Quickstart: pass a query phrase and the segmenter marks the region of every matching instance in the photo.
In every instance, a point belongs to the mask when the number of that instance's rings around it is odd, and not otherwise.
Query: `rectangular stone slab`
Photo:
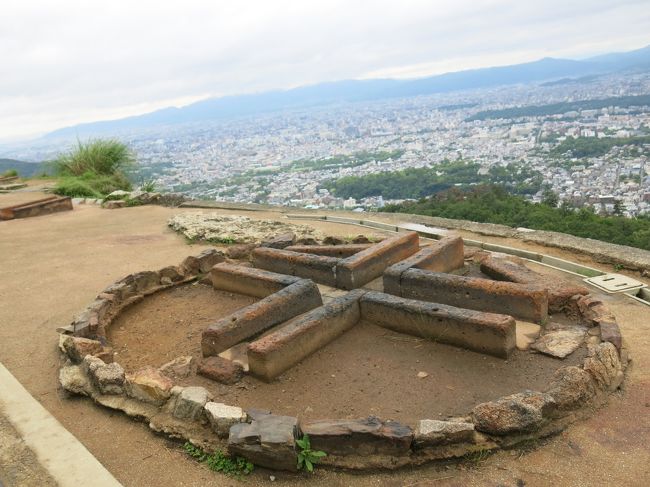
[[[214,266],[211,270],[211,276],[212,284],[215,289],[257,297],[264,298],[300,280],[302,278],[283,274],[279,274],[259,269],[241,266],[225,263],[221,263]]]
[[[243,341],[251,338],[270,328],[286,321],[300,314],[322,305],[321,295],[316,284],[311,281],[303,279],[253,304],[239,310],[209,326],[202,334],[202,339],[201,343],[203,356],[214,356]]]
[[[360,319],[359,300],[365,291],[355,290],[305,314],[295,318],[281,328],[249,345],[248,350],[249,372],[265,381],[270,381],[308,356],[326,345],[356,324]]]
[[[363,251],[357,253],[341,261],[336,268],[336,287],[347,289],[354,289],[362,286],[380,276],[386,268],[410,256],[419,250],[419,235],[415,232],[407,232],[384,240]]]
[[[374,244],[344,244],[342,245],[298,245],[285,248],[285,250],[296,252],[306,253],[341,258],[346,258],[369,248]]]
[[[417,269],[408,269],[401,274],[401,297],[446,304],[457,307],[510,315],[528,321],[532,321],[540,323],[546,321],[548,310],[548,293],[546,289],[534,285],[522,284],[433,272]]]
[[[314,281],[331,286],[336,286],[336,268],[341,260],[337,258],[270,248],[257,248],[252,252],[253,262],[253,266],[270,271],[314,280]]]
[[[72,201],[70,197],[53,196],[0,209],[0,220],[5,220],[30,217],[48,214],[61,211],[67,211],[73,209]]]
[[[516,321],[510,316],[481,312],[433,303],[402,298],[383,293],[367,292],[360,301],[362,319],[397,332],[421,337],[506,359],[516,346]]]

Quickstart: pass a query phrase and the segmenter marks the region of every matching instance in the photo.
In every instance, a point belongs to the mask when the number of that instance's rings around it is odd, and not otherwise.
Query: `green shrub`
[[[127,169],[135,163],[135,157],[132,151],[123,143],[114,139],[97,139],[85,143],[78,141],[77,147],[66,153],[59,155],[53,162],[56,171],[59,175],[68,176],[80,176],[88,172],[100,175],[113,175]]]
[[[116,190],[122,190],[129,191],[131,188],[131,183],[120,173],[111,176],[105,175],[98,175],[88,172],[80,176],[75,177],[71,176],[61,178],[53,191],[57,194],[74,197],[83,197],[102,198]]]
[[[6,170],[2,175],[2,177],[13,177],[18,176],[18,174],[17,170],[13,169],[8,169],[10,170]]]
[[[79,178],[69,177],[67,178],[62,178],[57,184],[53,191],[56,194],[64,196],[77,197],[100,198],[104,196],[94,189],[85,181]]]
[[[204,463],[212,470],[223,473],[230,476],[237,477],[250,474],[254,470],[254,465],[245,459],[240,457],[231,457],[218,450],[211,454],[208,453],[199,447],[195,446],[189,442],[185,442],[183,448],[187,454],[199,462]]]
[[[151,193],[156,191],[156,184],[154,179],[150,179],[150,180],[145,181],[144,180],[140,186],[140,190],[146,192]]]
[[[309,437],[306,433],[301,439],[297,439],[296,443],[300,449],[297,459],[297,465],[298,469],[305,468],[309,473],[313,472],[314,465],[322,460],[326,456],[326,453],[322,451],[312,450]]]

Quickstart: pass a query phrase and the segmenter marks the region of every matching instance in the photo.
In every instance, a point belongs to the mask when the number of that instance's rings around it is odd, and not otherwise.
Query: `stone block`
[[[102,361],[102,366],[91,368],[90,378],[102,394],[113,395],[119,395],[124,393],[125,374],[124,369],[117,363],[106,364]]]
[[[93,390],[90,380],[82,365],[64,365],[59,371],[59,381],[62,387],[67,391],[75,394],[89,396],[92,394]]]
[[[556,404],[551,394],[530,391],[526,391],[501,398],[495,401],[483,403],[476,406],[471,413],[472,420],[477,430],[485,433],[497,435],[506,435],[514,433],[530,433],[542,427],[553,414],[556,408]]]
[[[239,381],[244,376],[244,370],[243,366],[236,362],[217,356],[212,356],[203,359],[199,364],[197,370],[198,374],[220,383],[225,384],[233,384]]]
[[[395,331],[436,341],[503,358],[507,358],[516,345],[516,322],[511,316],[481,312],[444,305],[402,298],[383,293],[368,292],[360,299],[360,306],[362,319]]]
[[[179,419],[195,420],[200,420],[203,416],[204,405],[211,399],[210,393],[203,387],[192,386],[190,387],[185,387],[176,399],[176,403],[172,415]]]
[[[619,327],[616,320],[599,319],[598,322],[600,329],[600,334],[602,341],[609,342],[613,344],[620,353],[622,345],[622,338]]]
[[[386,268],[410,256],[419,250],[419,238],[417,232],[407,232],[386,239],[379,243],[374,245],[343,260],[336,267],[336,287],[347,289],[354,289],[362,286],[380,276]]]
[[[546,289],[532,285],[522,284],[433,272],[412,268],[403,272],[401,276],[401,293],[402,297],[445,304],[457,307],[510,315],[526,321],[542,322],[546,320],[548,311],[548,294]]]
[[[211,325],[203,332],[201,345],[204,357],[216,355],[243,341],[251,338],[270,328],[286,321],[300,314],[322,305],[321,295],[316,284],[308,280],[301,280],[253,304],[241,309]]]
[[[540,336],[538,340],[533,343],[530,348],[544,354],[563,359],[578,349],[584,341],[586,334],[586,329],[580,326],[566,326],[556,330],[548,331]]]
[[[277,273],[300,277],[313,280],[317,282],[331,286],[336,286],[336,269],[341,260],[336,258],[312,254],[292,252],[291,251],[261,247],[254,250],[252,254],[253,262],[253,266]]]
[[[360,319],[359,300],[365,291],[356,290],[334,299],[326,304],[295,318],[279,329],[252,343],[248,347],[248,360],[250,373],[266,381],[270,381],[314,352],[323,347],[356,324]]]
[[[159,406],[163,405],[170,396],[173,383],[169,378],[165,376],[158,370],[151,367],[147,367],[132,373],[126,374],[126,391],[129,396],[142,401]]]
[[[595,396],[596,392],[594,380],[589,373],[577,366],[568,366],[558,369],[554,374],[550,386],[546,392],[552,396],[556,403],[558,410],[564,411],[578,409],[584,406]]]
[[[295,448],[295,438],[298,432],[298,424],[297,419],[293,417],[273,415],[261,415],[250,423],[237,423],[231,427],[228,440],[228,450],[231,455],[244,457],[256,465],[276,470],[297,471],[297,454]]]
[[[474,441],[475,430],[474,423],[450,421],[430,420],[426,419],[419,422],[415,432],[414,442],[417,447],[423,447],[454,443],[460,443],[465,442],[470,443]]]
[[[271,272],[255,268],[247,267],[225,263],[221,263],[211,268],[211,274],[212,284],[215,289],[251,296],[264,298],[286,287],[299,281],[302,278],[293,276]]]
[[[278,235],[262,242],[260,246],[263,247],[278,249],[283,249],[290,246],[294,244],[296,240],[296,234],[289,232],[284,234]]]
[[[189,256],[182,262],[180,266],[184,274],[195,275],[209,272],[211,268],[220,263],[225,261],[225,255],[220,251],[216,249],[207,249],[195,256]]]
[[[66,353],[71,360],[76,363],[81,363],[86,355],[94,355],[102,352],[103,348],[101,342],[81,337],[71,336],[66,336],[63,341],[63,347]]]
[[[338,258],[346,258],[371,247],[373,244],[344,244],[340,245],[298,245],[287,247],[285,250],[302,253],[307,253]]]
[[[584,361],[584,370],[588,372],[593,378],[600,389],[608,391],[614,391],[622,384],[624,377],[622,367],[616,347],[611,343],[607,342],[603,342],[594,349],[591,356],[587,357]]]
[[[222,403],[207,402],[204,407],[208,420],[214,432],[221,438],[227,438],[229,435],[230,428],[237,423],[245,423],[247,420],[247,415],[241,408],[233,406],[229,406]]]
[[[414,435],[410,427],[391,421],[383,421],[375,417],[371,416],[367,418],[354,420],[321,420],[301,422],[301,431],[310,437],[311,449],[324,451],[329,455],[343,456],[350,455],[386,455],[397,456],[409,454]]]
[[[160,372],[171,379],[184,379],[188,377],[192,374],[192,370],[193,356],[181,356],[165,364],[159,368]]]

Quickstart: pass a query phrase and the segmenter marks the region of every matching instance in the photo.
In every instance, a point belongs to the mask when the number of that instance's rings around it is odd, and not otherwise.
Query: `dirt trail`
[[[167,218],[185,210],[156,207],[140,207],[109,211],[92,206],[79,206],[73,211],[29,219],[0,222],[0,359],[25,387],[126,486],[219,486],[244,484],[211,472],[187,458],[176,444],[160,436],[154,436],[144,424],[134,422],[120,414],[98,408],[86,399],[67,399],[57,388],[58,359],[54,329],[66,323],[109,283],[131,272],[162,267],[202,250],[205,246],[188,244],[166,227]],[[320,470],[309,480],[309,484],[319,486],[465,486],[469,485],[592,486],[646,486],[650,477],[650,348],[650,324],[647,307],[628,300],[612,299],[609,305],[619,319],[634,360],[624,391],[610,401],[610,405],[529,453],[520,450],[506,451],[460,465],[434,466],[396,472],[361,475]],[[260,469],[245,481],[245,485],[306,485],[305,477],[274,472],[277,481],[271,484],[268,471]],[[365,233],[361,228],[316,221],[313,226],[324,232],[344,236]],[[569,253],[526,244],[527,248],[572,259]],[[281,214],[273,212],[245,213],[254,218],[279,218]],[[510,245],[519,246],[522,242],[508,241]],[[5,204],[0,194],[0,207]]]

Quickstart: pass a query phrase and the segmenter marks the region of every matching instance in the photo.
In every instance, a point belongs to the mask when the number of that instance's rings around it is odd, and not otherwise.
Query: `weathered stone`
[[[193,386],[191,387],[185,387],[179,395],[173,412],[173,416],[179,419],[200,420],[202,416],[205,404],[211,399],[211,395],[205,388]]]
[[[564,411],[577,409],[584,406],[596,394],[594,382],[590,374],[581,368],[576,366],[561,367],[555,372],[551,384],[546,392],[552,396],[557,405],[558,409]]]
[[[183,280],[184,277],[181,268],[178,266],[168,266],[158,271],[162,283],[162,279],[169,279],[170,282],[177,282]]]
[[[97,395],[97,394],[92,397],[99,404],[108,408],[118,410],[124,413],[128,416],[140,420],[149,420],[159,412],[159,407],[122,395]]]
[[[253,251],[252,256],[254,266],[276,273],[311,279],[317,282],[334,287],[336,286],[337,266],[343,261],[337,258],[306,253],[301,253],[280,249],[260,247]]]
[[[473,423],[463,422],[432,420],[420,420],[415,433],[414,441],[416,446],[421,447],[452,443],[467,442],[472,442],[474,439],[475,429]]]
[[[193,356],[181,356],[165,364],[159,368],[160,372],[171,379],[183,379],[189,377],[192,372]]]
[[[103,365],[89,368],[90,372],[90,378],[102,394],[119,395],[124,392],[125,374],[124,369],[117,363],[106,364],[102,361]]]
[[[324,451],[329,454],[338,456],[353,455],[405,455],[409,453],[414,434],[410,427],[391,421],[383,421],[375,417],[371,416],[367,418],[355,420],[325,420],[309,421],[301,423],[301,431],[309,436],[312,449]]]
[[[298,282],[301,278],[254,268],[230,264],[225,262],[214,266],[210,271],[211,281],[214,288],[219,290],[263,298],[279,291],[292,284]]]
[[[554,411],[556,406],[554,398],[549,394],[530,391],[526,391],[501,398],[495,401],[479,404],[472,410],[471,417],[476,429],[483,432],[496,435],[505,435],[513,433],[522,433],[535,431],[542,426]]]
[[[624,377],[621,364],[616,347],[611,343],[607,342],[603,342],[593,350],[593,355],[584,359],[584,370],[588,372],[594,379],[599,387],[604,390],[615,391],[621,384]]]
[[[203,359],[198,365],[197,373],[217,382],[225,384],[233,384],[237,382],[243,377],[244,369],[242,365],[238,363],[219,356],[212,356]]]
[[[110,347],[104,347],[104,349],[100,352],[93,355],[95,357],[101,359],[104,363],[109,364],[114,362],[114,352],[112,348]]]
[[[92,386],[89,377],[85,372],[83,366],[79,365],[64,365],[59,372],[59,380],[61,385],[65,390],[75,394],[90,396],[92,393]]]
[[[284,234],[278,235],[272,238],[262,242],[260,246],[265,247],[279,249],[283,249],[294,244],[296,240],[296,235],[290,232]]]
[[[234,424],[247,422],[247,414],[239,407],[224,405],[226,404],[211,402],[207,402],[204,407],[209,422],[212,428],[220,438],[227,438],[229,434],[230,429]]]
[[[337,237],[333,236],[326,236],[323,240],[323,245],[341,245],[345,243],[343,240]]]
[[[535,342],[530,347],[544,354],[559,358],[565,358],[576,350],[584,341],[586,330],[579,326],[572,326],[548,332],[544,334]]]
[[[361,234],[352,239],[351,243],[354,244],[368,244],[372,242],[364,235],[361,235]]]
[[[126,375],[126,390],[128,395],[137,399],[159,406],[163,404],[170,397],[173,384],[171,380],[152,367],[147,367],[132,373]]]
[[[70,358],[72,360],[76,363],[81,363],[86,355],[94,355],[102,352],[103,348],[101,342],[85,338],[70,336],[66,336],[63,342],[63,347]]]
[[[257,244],[250,243],[252,244],[241,244],[233,245],[229,246],[226,250],[226,254],[229,258],[242,260],[245,259],[249,259],[251,253],[257,246]]]
[[[295,450],[295,438],[298,428],[297,419],[293,417],[272,415],[262,415],[250,423],[237,423],[231,427],[228,442],[228,449],[231,454],[241,456],[255,464],[264,467],[277,470],[297,471],[297,454]]]
[[[127,205],[125,200],[112,200],[110,201],[105,201],[102,205],[103,208],[108,209],[116,209],[123,208]]]
[[[622,345],[622,338],[618,324],[615,320],[599,320],[600,336],[601,340],[612,343],[620,352]]]
[[[181,268],[185,274],[196,275],[200,273],[207,273],[215,265],[225,261],[225,255],[220,251],[216,249],[207,249],[195,256],[188,256],[181,264]]]
[[[311,237],[303,237],[296,240],[296,245],[319,245],[319,243],[315,238]]]
[[[301,253],[306,253],[332,257],[339,258],[346,258],[371,247],[371,244],[343,244],[341,245],[294,245],[288,247],[284,250]]]

